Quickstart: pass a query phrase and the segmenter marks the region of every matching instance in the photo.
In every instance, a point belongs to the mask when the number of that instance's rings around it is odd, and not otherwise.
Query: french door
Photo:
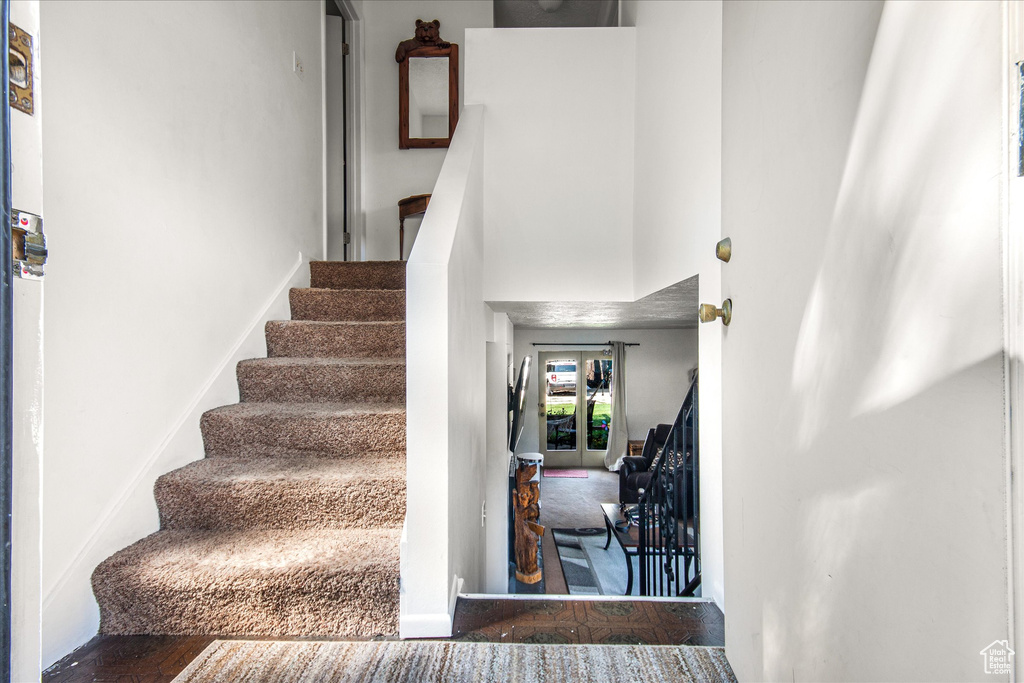
[[[542,379],[540,383],[540,450],[544,454],[546,467],[567,467],[598,466],[603,464],[608,442],[611,418],[612,392],[612,360],[606,351],[554,351],[540,353],[538,374]]]

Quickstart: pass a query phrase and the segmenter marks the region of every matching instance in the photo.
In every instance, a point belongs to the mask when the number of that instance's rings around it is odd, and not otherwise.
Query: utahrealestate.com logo
[[[984,661],[984,672],[987,674],[1000,674],[1009,675],[1013,668],[1013,661],[1014,651],[1010,649],[1007,640],[996,640],[980,652]]]

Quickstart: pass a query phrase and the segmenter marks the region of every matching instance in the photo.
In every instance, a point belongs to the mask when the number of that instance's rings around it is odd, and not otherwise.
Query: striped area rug
[[[527,683],[584,683],[592,681],[625,681],[732,682],[736,680],[721,648],[674,646],[599,645],[541,645],[439,641],[382,641],[360,642],[312,641],[238,641],[215,641],[173,680],[177,683],[252,682],[271,683],[327,681],[340,682],[416,682],[513,681]]]

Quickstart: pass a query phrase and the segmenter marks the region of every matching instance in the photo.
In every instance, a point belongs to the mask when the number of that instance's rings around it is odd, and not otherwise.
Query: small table
[[[407,217],[423,213],[427,210],[431,196],[431,194],[422,194],[412,196],[399,200],[398,204],[400,221],[400,260],[404,260],[404,222]]]
[[[603,503],[601,506],[605,522],[607,534],[605,549],[609,547],[613,536],[624,552],[627,568],[627,586],[624,595],[630,595],[632,591],[633,577],[632,557],[639,556],[639,525],[631,524],[623,531],[616,527],[616,523],[626,521],[626,517],[622,514],[619,503]],[[678,525],[679,532],[676,553],[684,556],[687,552],[682,546],[684,535],[688,533],[689,540],[693,540],[692,528],[680,521]],[[660,541],[660,533],[655,532],[655,543]]]
[[[613,535],[625,554],[627,570],[627,586],[624,595],[630,595],[632,591],[633,577],[632,557],[638,556],[639,536],[639,527],[635,525],[628,526],[624,532],[616,528],[616,523],[626,521],[626,517],[622,513],[618,503],[605,503],[601,505],[605,522],[607,534],[605,549],[609,548]]]

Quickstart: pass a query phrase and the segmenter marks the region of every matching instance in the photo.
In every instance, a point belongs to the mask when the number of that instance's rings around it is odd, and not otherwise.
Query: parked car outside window
[[[546,365],[547,394],[550,396],[556,393],[573,393],[576,391],[577,377],[577,368],[575,360],[571,359],[567,360],[556,360],[548,361]]]

